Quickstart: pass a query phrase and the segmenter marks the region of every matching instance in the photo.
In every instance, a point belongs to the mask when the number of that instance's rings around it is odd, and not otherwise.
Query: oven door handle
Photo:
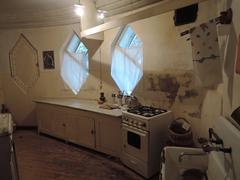
[[[123,124],[122,125],[123,130],[129,131],[139,135],[143,137],[147,136],[148,132],[141,132],[138,130],[127,125]]]

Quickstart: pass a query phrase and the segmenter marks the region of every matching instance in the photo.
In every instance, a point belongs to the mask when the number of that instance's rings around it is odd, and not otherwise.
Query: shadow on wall
[[[87,47],[88,47],[89,58],[91,59],[100,47],[103,41],[101,40],[90,39],[86,38],[83,38],[81,39],[86,46]]]
[[[89,63],[90,65],[89,73],[96,78],[103,82],[103,84],[110,86],[112,86],[114,88],[116,86],[114,81],[111,77],[111,65],[105,63],[101,63],[98,61],[92,60],[91,59]]]
[[[102,80],[103,86],[105,85],[109,87],[113,87],[114,90],[116,86],[112,78],[111,77],[111,64],[108,64],[100,62],[101,57],[99,57],[96,59],[95,60],[95,55],[100,55],[101,52],[99,48],[101,47],[103,41],[99,40],[83,38],[82,40],[86,45],[89,49],[88,53],[89,55],[89,72],[94,78],[99,80],[99,84]],[[90,84],[89,79],[86,81],[87,87],[88,87],[88,84]],[[95,85],[95,89],[99,91],[99,87]],[[88,88],[86,88],[87,91],[88,89]],[[97,52],[98,51],[100,52]]]

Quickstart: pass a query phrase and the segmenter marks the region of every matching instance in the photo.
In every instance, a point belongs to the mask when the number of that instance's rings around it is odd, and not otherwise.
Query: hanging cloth
[[[217,32],[216,27],[216,23],[213,19],[210,22],[202,24],[201,25],[190,30],[191,43],[192,47],[193,64],[195,73],[195,80],[197,85],[202,87],[206,87],[207,88],[212,87],[222,82],[222,70],[220,60],[220,56],[219,49]]]

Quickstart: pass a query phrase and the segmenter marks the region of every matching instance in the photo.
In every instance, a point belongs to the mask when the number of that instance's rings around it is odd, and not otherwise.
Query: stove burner
[[[161,114],[165,112],[166,112],[168,111],[160,108],[157,108],[149,106],[139,106],[137,107],[131,108],[127,110],[127,112],[139,115],[146,117],[151,117]]]

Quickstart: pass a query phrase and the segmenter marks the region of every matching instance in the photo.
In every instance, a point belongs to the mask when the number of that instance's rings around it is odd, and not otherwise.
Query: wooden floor
[[[41,135],[40,136],[34,131],[22,131],[17,131],[14,135],[19,172],[20,176],[20,180],[51,180],[55,179],[64,180],[142,180],[143,178],[139,176],[121,164],[117,161],[106,156],[89,150],[84,148],[72,146],[58,140],[48,137]]]

